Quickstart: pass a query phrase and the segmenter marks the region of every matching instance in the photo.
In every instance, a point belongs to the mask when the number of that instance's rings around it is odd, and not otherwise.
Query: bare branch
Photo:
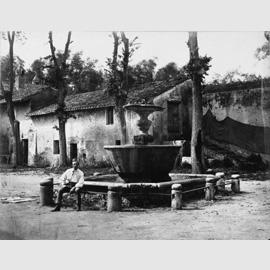
[[[198,53],[199,47],[198,49],[197,38],[197,32],[189,32],[189,35],[188,46],[190,50],[190,57],[191,59],[198,58],[199,54]]]
[[[67,40],[65,45],[65,49],[63,57],[62,65],[65,65],[66,63],[67,57],[68,59],[69,50],[69,46],[71,43],[71,31],[69,31],[68,34]]]
[[[12,35],[9,30],[8,32],[9,48],[9,61],[10,75],[9,79],[10,87],[10,92],[12,96],[14,85],[14,54],[13,49],[14,43],[15,33],[16,32],[12,31]]]
[[[8,38],[9,44],[11,42],[11,38],[9,30],[8,32]]]
[[[114,42],[113,58],[112,61],[113,72],[115,72],[116,71],[117,63],[118,48],[119,44],[119,38],[117,34],[118,33],[114,31],[112,34],[113,34]]]
[[[52,58],[57,69],[59,69],[59,67],[56,56],[55,55],[55,48],[53,44],[52,31],[50,31],[49,34],[49,40],[50,48],[52,56]]]
[[[124,32],[121,32],[121,37],[123,42],[126,42],[127,39]]]
[[[124,78],[123,83],[123,87],[126,91],[127,90],[128,84],[128,67],[130,55],[130,50],[129,39],[127,38],[126,37],[124,32],[121,32],[121,34],[122,42],[124,43],[123,54],[122,67],[123,65],[123,76]]]

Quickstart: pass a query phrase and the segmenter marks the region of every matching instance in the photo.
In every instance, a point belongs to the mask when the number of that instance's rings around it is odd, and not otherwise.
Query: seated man
[[[84,182],[84,173],[79,169],[78,168],[79,164],[77,160],[73,158],[72,163],[72,168],[65,171],[63,175],[61,176],[60,180],[62,181],[61,184],[58,194],[57,199],[56,206],[52,211],[54,212],[59,210],[60,212],[63,193],[67,193],[69,192],[70,194],[75,193],[77,194],[77,211],[81,211],[81,201],[80,190],[83,186]]]

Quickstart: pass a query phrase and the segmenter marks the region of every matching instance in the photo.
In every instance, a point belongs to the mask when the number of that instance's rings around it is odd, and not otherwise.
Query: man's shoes
[[[81,207],[77,207],[76,211],[81,211]]]
[[[57,212],[61,210],[59,209],[61,209],[59,205],[58,205],[52,210],[50,211],[53,212]]]

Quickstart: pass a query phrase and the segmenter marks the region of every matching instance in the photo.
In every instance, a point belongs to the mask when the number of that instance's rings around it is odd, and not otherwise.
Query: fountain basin
[[[169,173],[173,168],[175,160],[179,152],[181,146],[169,145],[109,145],[104,147],[107,151],[111,162],[116,171],[123,180],[128,183],[147,182],[161,182],[170,181]]]

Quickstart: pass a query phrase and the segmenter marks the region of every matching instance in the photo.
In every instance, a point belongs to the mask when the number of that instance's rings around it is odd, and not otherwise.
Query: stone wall
[[[229,117],[239,122],[256,126],[270,127],[270,87],[265,88],[260,88],[244,90],[245,89],[241,90],[204,94],[204,105],[203,109],[204,115],[209,108],[215,116],[218,121],[222,120],[226,117]]]
[[[217,121],[222,121],[227,118],[232,119],[240,123],[248,125],[252,131],[252,127],[262,127],[262,132],[265,131],[264,133],[267,134],[266,130],[270,127],[270,87],[263,87],[261,88],[245,89],[241,89],[217,92],[213,93],[205,93],[203,97],[203,112],[205,116],[207,112],[210,109],[212,114],[213,114]],[[270,155],[265,155],[265,153],[256,152],[254,153],[262,154],[265,160],[270,160]],[[232,151],[236,145],[231,145]],[[268,140],[270,139],[265,137],[264,140]],[[259,138],[254,137],[254,141]],[[243,153],[244,153],[246,149],[243,149]],[[222,144],[222,141],[218,142]]]

